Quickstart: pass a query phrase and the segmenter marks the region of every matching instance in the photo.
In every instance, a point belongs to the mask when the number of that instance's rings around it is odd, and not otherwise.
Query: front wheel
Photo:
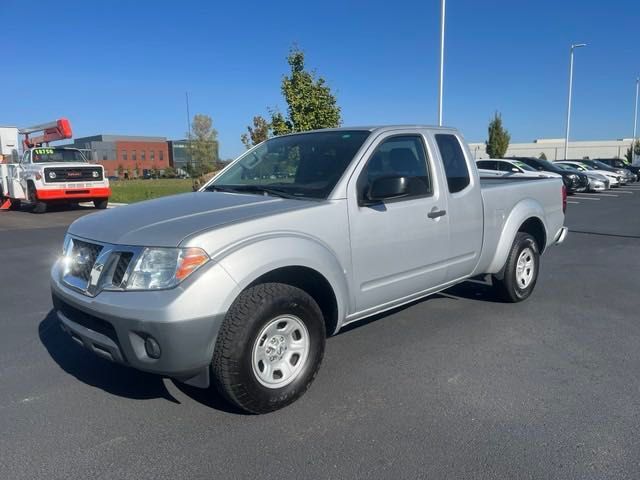
[[[47,208],[47,204],[44,202],[38,200],[37,194],[37,190],[33,184],[29,183],[28,188],[28,199],[32,206],[32,212],[38,214],[46,212]]]
[[[212,365],[213,380],[219,391],[232,403],[244,410],[253,413],[267,413],[287,406],[304,394],[315,378],[323,357],[325,342],[325,327],[321,310],[315,301],[301,289],[288,285],[276,283],[265,283],[251,287],[241,293],[227,313],[217,338]]]
[[[539,250],[536,241],[530,234],[522,232],[518,232],[514,240],[505,265],[502,278],[494,276],[493,283],[499,295],[503,300],[513,303],[522,301],[528,298],[534,290],[537,281],[539,269]]]
[[[97,209],[106,209],[108,205],[108,199],[95,199],[97,200],[93,200],[94,206]]]

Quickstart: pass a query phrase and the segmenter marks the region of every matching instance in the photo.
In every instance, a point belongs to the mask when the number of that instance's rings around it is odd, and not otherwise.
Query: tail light
[[[563,213],[566,213],[567,203],[567,190],[565,185],[562,185],[562,203]]]

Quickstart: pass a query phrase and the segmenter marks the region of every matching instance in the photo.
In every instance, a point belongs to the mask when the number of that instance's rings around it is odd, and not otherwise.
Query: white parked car
[[[554,178],[560,178],[561,175],[551,172],[536,170],[525,163],[518,160],[508,159],[484,159],[475,161],[481,176],[510,176],[531,177]]]
[[[572,168],[581,172],[585,174],[590,177],[595,174],[606,178],[609,182],[611,188],[620,186],[621,175],[611,171],[599,169],[596,168],[578,161],[556,161],[558,162],[553,162],[562,168],[562,164],[563,166]]]

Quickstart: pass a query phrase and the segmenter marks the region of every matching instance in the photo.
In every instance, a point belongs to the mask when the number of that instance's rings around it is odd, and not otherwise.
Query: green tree
[[[491,121],[488,127],[488,139],[486,142],[486,153],[492,158],[503,158],[508,148],[511,136],[508,131],[503,127],[501,114],[496,111],[494,117]]]
[[[191,126],[192,130],[188,138],[188,151],[196,167],[202,166],[210,170],[214,169],[218,162],[217,154],[218,150],[218,145],[217,132],[213,127],[212,117],[202,114],[195,114]]]
[[[539,159],[546,160],[547,160],[547,157],[545,153],[543,152],[541,152],[540,156],[539,154]]]
[[[163,175],[167,178],[174,178],[177,176],[177,172],[176,171],[173,167],[169,166],[164,168],[164,172]]]
[[[630,163],[633,163],[632,148],[631,146],[627,148],[625,155],[625,159]],[[636,140],[635,143],[634,149],[634,153],[636,157],[640,156],[640,140]],[[634,145],[632,141],[632,146]]]
[[[253,126],[247,126],[247,133],[241,134],[241,140],[244,145],[248,149],[268,139],[271,135],[271,126],[265,118],[259,115],[253,117]]]
[[[287,113],[286,117],[277,110],[271,110],[271,128],[275,136],[294,132],[306,131],[316,129],[338,127],[341,123],[341,111],[335,96],[323,77],[318,77],[314,71],[306,71],[304,61],[304,52],[294,47],[286,58],[291,70],[290,75],[283,77],[281,89],[287,105]]]

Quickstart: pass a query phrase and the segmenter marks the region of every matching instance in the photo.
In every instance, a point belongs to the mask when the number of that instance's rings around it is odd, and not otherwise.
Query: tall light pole
[[[566,127],[565,138],[564,155],[564,159],[567,160],[568,154],[568,147],[570,127],[571,109],[572,93],[573,71],[574,53],[574,49],[587,46],[583,43],[581,44],[572,44],[570,50],[570,62],[569,83],[568,98]]]
[[[441,19],[440,54],[440,61],[439,84],[438,118],[438,126],[442,126],[443,122],[443,88],[444,66],[444,51],[445,29],[445,18],[446,0],[441,0]]]
[[[635,101],[634,116],[633,137],[631,153],[631,161],[633,165],[635,158],[635,149],[637,134],[636,136],[637,128],[638,102],[638,98],[640,85],[640,78],[636,78],[636,88]]]

